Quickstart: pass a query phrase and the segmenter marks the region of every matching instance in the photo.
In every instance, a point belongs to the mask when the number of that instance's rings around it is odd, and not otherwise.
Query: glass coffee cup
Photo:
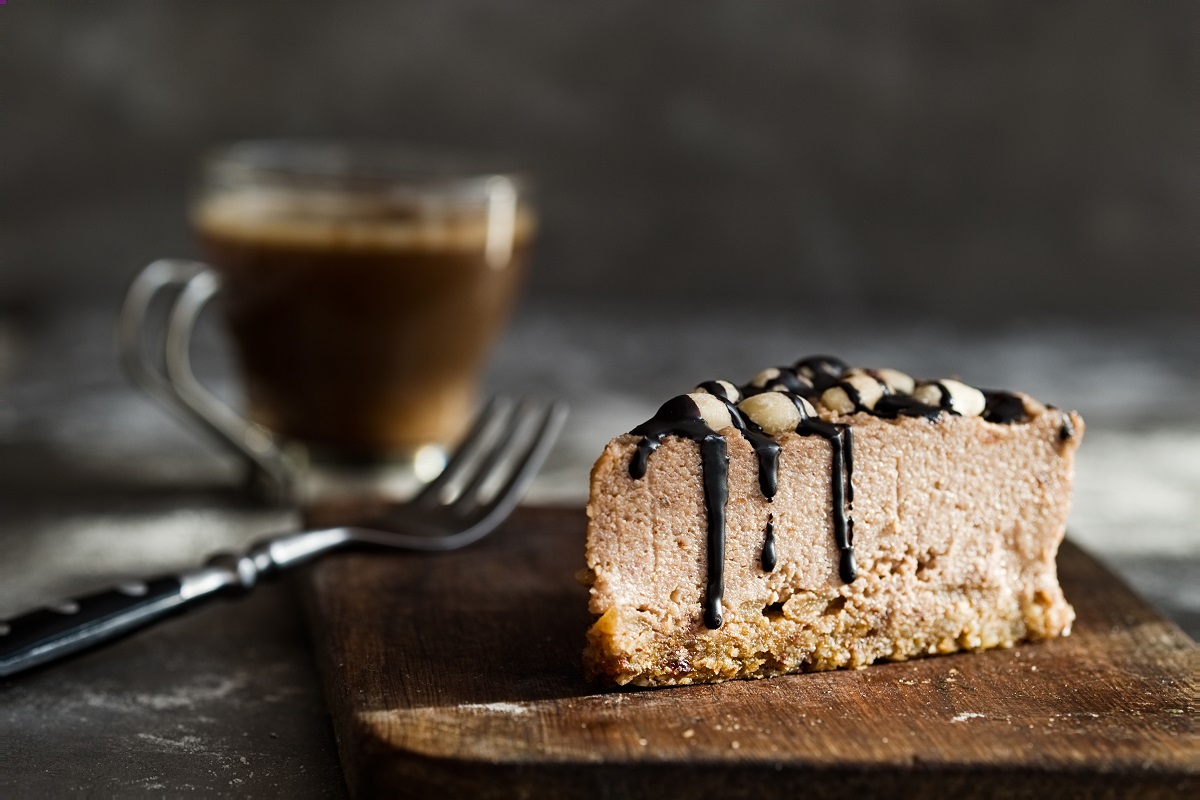
[[[165,260],[147,266],[130,289],[121,324],[122,353],[129,371],[150,393],[202,425],[249,462],[269,492],[284,497],[306,493],[299,481],[318,465],[406,467],[417,478],[436,474],[445,448],[458,440],[472,416],[483,365],[514,304],[536,225],[525,182],[514,174],[474,169],[460,159],[416,153],[395,146],[286,142],[245,142],[216,153],[207,160],[189,216],[208,264]],[[201,307],[216,295],[237,364],[244,410],[239,414],[210,394],[194,377],[188,357],[192,332]],[[147,310],[156,295],[173,287],[179,291],[167,321],[162,362],[145,354]]]

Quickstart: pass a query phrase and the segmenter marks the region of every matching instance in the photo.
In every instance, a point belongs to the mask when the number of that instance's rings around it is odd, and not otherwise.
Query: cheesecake
[[[664,686],[846,668],[966,650],[984,650],[1068,634],[1075,615],[1057,580],[1055,560],[1069,510],[1074,456],[1084,430],[1082,419],[1017,392],[982,390],[955,379],[917,380],[898,370],[852,368],[835,358],[818,356],[761,371],[744,385],[715,379],[667,401],[651,419],[610,441],[591,471],[584,581],[594,622],[588,632],[583,666],[591,679],[623,685]]]

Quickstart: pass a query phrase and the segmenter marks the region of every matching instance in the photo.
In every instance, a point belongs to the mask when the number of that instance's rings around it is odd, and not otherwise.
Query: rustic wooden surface
[[[580,510],[523,509],[492,537],[466,551],[436,556],[358,552],[325,560],[303,577],[311,627],[350,790],[357,796],[749,797],[861,797],[865,791],[906,798],[950,791],[961,797],[1174,797],[1200,794],[1200,751],[1195,724],[1196,645],[1081,550],[1067,543],[1060,554],[1060,579],[1079,616],[1071,637],[1005,651],[939,657],[860,670],[653,690],[610,690],[590,685],[582,679],[580,654],[587,625],[586,592],[572,577],[582,565],[584,518]]]

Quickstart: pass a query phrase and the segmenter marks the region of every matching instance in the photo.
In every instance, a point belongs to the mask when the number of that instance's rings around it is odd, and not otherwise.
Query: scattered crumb
[[[689,728],[682,733],[683,738],[692,738],[695,733],[693,729]]]
[[[732,749],[738,749],[740,748],[740,744],[738,741],[734,740],[733,742],[732,740],[730,745]]]
[[[492,702],[494,703],[472,704],[464,704],[459,707],[463,709],[480,712],[488,712],[506,714],[515,716],[530,713],[531,709],[525,705],[507,702]]]
[[[175,739],[147,733],[139,733],[136,737],[154,745],[164,751],[176,751],[183,752],[193,755],[205,755],[210,753],[199,736],[191,735],[185,735],[179,738]]]
[[[985,715],[979,713],[969,712],[965,712],[957,715],[950,720],[953,723],[959,723],[971,719],[980,718],[984,718]]]
[[[647,746],[648,744],[648,740],[644,738],[639,738],[637,743],[641,746]]]

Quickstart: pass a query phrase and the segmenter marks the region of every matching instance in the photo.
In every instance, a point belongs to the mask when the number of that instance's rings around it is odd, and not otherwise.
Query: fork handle
[[[284,570],[348,543],[352,538],[349,530],[339,528],[278,535],[251,548],[242,556],[223,554],[212,557],[202,569],[125,584],[45,608],[34,610],[0,624],[0,677],[7,677],[118,638],[163,619],[184,612],[216,596],[246,594],[262,579],[272,577]]]

